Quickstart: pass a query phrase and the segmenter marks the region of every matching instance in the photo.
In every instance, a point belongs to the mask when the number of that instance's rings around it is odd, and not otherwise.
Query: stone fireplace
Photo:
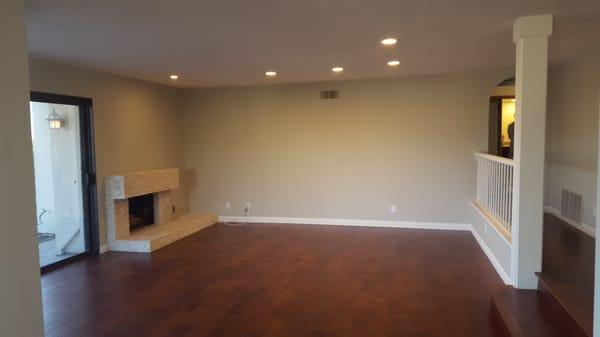
[[[217,217],[211,214],[199,215],[186,215],[176,219],[170,191],[179,187],[179,170],[175,168],[130,173],[121,175],[109,176],[105,178],[106,213],[108,249],[114,251],[143,252],[150,252],[171,243],[192,233],[217,222]]]

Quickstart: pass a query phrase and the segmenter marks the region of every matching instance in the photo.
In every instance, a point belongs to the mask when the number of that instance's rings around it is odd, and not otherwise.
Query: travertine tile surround
[[[187,215],[174,220],[173,204],[171,198],[171,190],[179,187],[179,170],[175,168],[130,173],[121,175],[109,176],[105,178],[107,235],[109,250],[135,252],[151,252],[217,222],[217,217],[211,214],[197,215]],[[154,194],[154,216],[156,224],[130,233],[129,218],[129,203],[127,199],[146,194]]]

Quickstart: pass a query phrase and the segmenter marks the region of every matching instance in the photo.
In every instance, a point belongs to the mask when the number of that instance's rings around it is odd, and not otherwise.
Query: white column
[[[537,279],[534,272],[541,271],[542,255],[544,166],[545,156],[545,133],[548,61],[548,40],[553,28],[553,19],[551,15],[518,18],[514,25],[513,39],[516,44],[516,114],[514,155],[515,163],[513,189],[514,193],[513,206],[513,219],[511,275],[515,287],[525,289],[537,289]]]
[[[2,121],[0,125],[0,336],[21,337],[43,337],[43,332],[40,274],[36,230],[33,164],[28,102],[29,98],[28,63],[24,14],[24,0],[1,0],[0,5],[0,45],[0,114]]]

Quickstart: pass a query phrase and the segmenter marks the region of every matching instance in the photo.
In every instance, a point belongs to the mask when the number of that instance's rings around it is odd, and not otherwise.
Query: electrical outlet
[[[397,212],[397,206],[395,205],[391,205],[390,208],[390,213],[392,214],[396,214]]]
[[[225,209],[229,209],[231,208],[231,204],[230,201],[226,201],[225,205]]]

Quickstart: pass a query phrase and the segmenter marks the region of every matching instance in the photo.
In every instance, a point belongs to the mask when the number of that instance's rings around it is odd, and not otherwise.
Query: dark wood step
[[[544,290],[558,302],[590,337],[592,336],[593,316],[595,245],[595,239],[559,217],[546,213],[544,217],[543,250],[543,258],[542,273],[537,273],[540,283],[540,289]]]
[[[559,304],[554,302],[553,298],[543,291],[531,290],[518,290],[512,287],[502,287],[492,298],[492,304],[495,311],[503,322],[508,334],[512,337],[587,337],[585,333]]]
[[[592,337],[593,333],[593,293],[585,295],[579,288],[577,283],[563,281],[555,279],[552,277],[543,273],[536,273],[540,283],[540,291],[553,298],[560,306],[577,324],[585,332],[588,337]]]

